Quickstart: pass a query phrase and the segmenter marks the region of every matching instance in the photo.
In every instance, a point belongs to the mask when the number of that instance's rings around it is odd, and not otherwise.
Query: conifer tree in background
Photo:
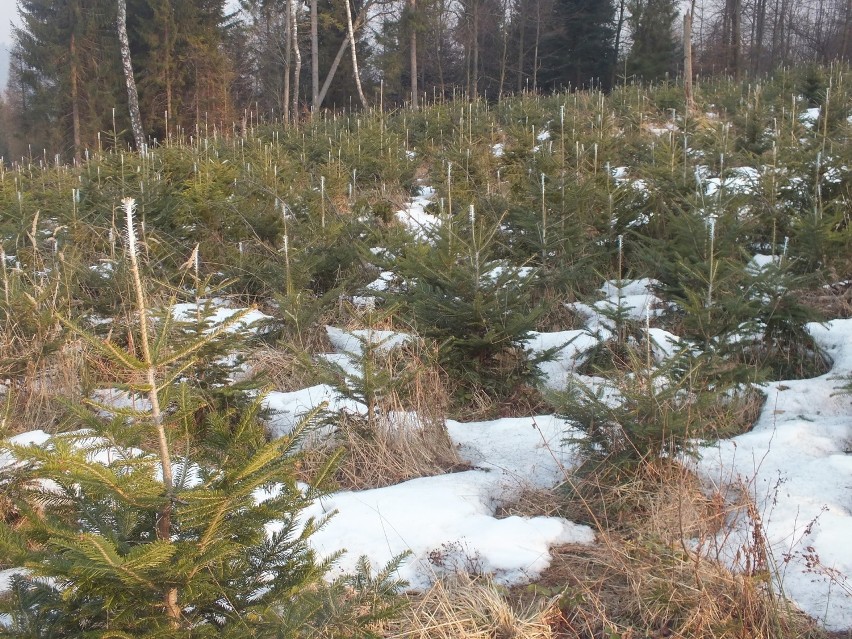
[[[166,123],[172,133],[181,131],[194,134],[196,127],[213,126],[230,127],[233,121],[230,88],[234,76],[232,62],[225,53],[225,42],[234,26],[226,11],[224,0],[129,0],[128,27],[135,68],[137,73],[142,115],[151,135],[160,140],[167,139]]]
[[[633,0],[628,5],[630,13],[629,22],[633,38],[633,42],[627,60],[627,74],[646,81],[660,80],[668,74],[673,75],[677,67],[678,55],[678,44],[674,31],[674,25],[678,12],[676,0]]]
[[[98,133],[113,128],[110,119],[111,109],[125,100],[118,101],[123,85],[116,73],[119,68],[114,62],[118,56],[118,43],[115,37],[115,3],[106,4],[101,0],[61,0],[53,3],[43,0],[22,0],[19,4],[22,25],[13,30],[14,43],[11,69],[10,95],[15,106],[16,136],[18,144],[11,143],[17,151],[25,143],[37,148],[45,148],[64,157],[80,158],[85,148],[96,147]]]
[[[14,30],[14,99],[19,123],[17,152],[31,146],[65,158],[81,156],[86,148],[98,149],[98,134],[115,130],[123,140],[129,131],[138,146],[142,121],[153,138],[164,139],[166,118],[174,130],[193,131],[197,123],[231,124],[233,117],[230,94],[231,66],[223,45],[231,25],[227,18],[224,1],[104,0],[21,0],[22,26]],[[139,122],[135,122],[124,64],[129,56],[137,92]],[[118,17],[119,8],[126,8],[126,46],[122,48]]]
[[[555,0],[551,14],[544,25],[539,52],[540,61],[539,86],[546,89],[579,88],[609,84],[614,63],[613,49],[615,37],[615,8],[611,0]]]

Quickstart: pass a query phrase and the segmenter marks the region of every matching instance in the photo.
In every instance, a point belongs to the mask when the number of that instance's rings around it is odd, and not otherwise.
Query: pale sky
[[[11,32],[10,21],[17,18],[17,0],[0,0],[0,43],[11,44]]]

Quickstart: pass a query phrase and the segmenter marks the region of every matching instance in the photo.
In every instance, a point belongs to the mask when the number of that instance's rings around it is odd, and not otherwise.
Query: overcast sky
[[[0,0],[0,42],[10,44],[11,42],[11,33],[10,22],[13,18],[17,20],[17,0]]]

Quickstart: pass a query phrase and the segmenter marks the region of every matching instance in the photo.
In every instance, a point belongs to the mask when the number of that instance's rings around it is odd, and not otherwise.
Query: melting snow
[[[427,240],[442,223],[438,217],[426,212],[426,208],[430,205],[435,196],[435,191],[432,187],[424,186],[418,188],[418,194],[411,199],[407,207],[396,213],[397,219],[413,233],[415,237],[421,240]]]
[[[813,379],[772,382],[764,390],[768,398],[753,431],[702,449],[698,470],[712,488],[732,500],[743,492],[753,501],[762,532],[767,541],[772,578],[795,603],[831,631],[852,628],[852,456],[850,446],[852,439],[852,396],[837,389],[852,372],[852,320],[836,320],[826,325],[810,325],[810,331],[834,362],[831,372]],[[716,538],[704,543],[704,550],[720,557],[735,569],[743,569],[744,550],[752,544],[755,522],[741,511]]]

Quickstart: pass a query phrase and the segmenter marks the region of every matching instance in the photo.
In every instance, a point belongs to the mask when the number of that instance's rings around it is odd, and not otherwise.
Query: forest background
[[[693,72],[696,76],[761,74],[779,66],[849,60],[852,2],[845,0],[513,0],[241,0],[128,0],[126,23],[143,127],[148,144],[160,142],[173,135],[212,135],[259,121],[295,123],[320,109],[341,110],[374,105],[389,108],[464,96],[497,100],[514,93],[594,87],[606,89],[626,81],[675,79],[683,69],[682,18],[687,11],[692,18]],[[87,151],[132,142],[117,25],[117,4],[114,0],[21,0],[3,66],[9,82],[0,102],[0,155],[8,160],[25,158],[64,162],[81,159]]]

